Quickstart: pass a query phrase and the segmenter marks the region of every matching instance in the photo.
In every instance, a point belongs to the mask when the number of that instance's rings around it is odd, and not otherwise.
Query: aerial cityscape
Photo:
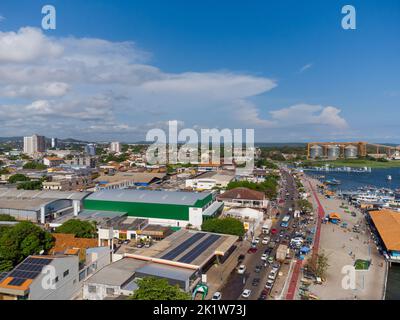
[[[40,1],[17,0],[0,2],[0,300],[125,300],[129,302],[148,300],[193,300],[197,303],[235,301],[231,309],[214,309],[213,314],[247,314],[246,303],[255,299],[259,305],[278,300],[400,300],[400,2],[395,0],[375,1],[256,1],[252,2],[208,1],[87,1],[72,5],[68,0],[45,4]],[[154,308],[153,315],[188,315],[192,310],[161,308]]]

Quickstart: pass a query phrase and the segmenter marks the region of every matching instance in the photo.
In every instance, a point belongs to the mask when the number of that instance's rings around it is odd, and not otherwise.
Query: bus
[[[289,222],[291,217],[289,216],[291,215],[288,215],[284,216],[281,223],[281,227],[286,228],[289,226]]]

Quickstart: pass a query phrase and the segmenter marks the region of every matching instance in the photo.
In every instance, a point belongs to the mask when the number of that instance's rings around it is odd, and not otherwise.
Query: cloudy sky
[[[351,1],[357,11],[357,30],[342,30],[341,25],[343,1],[272,1],[254,1],[250,4],[230,1],[201,1],[188,4],[183,1],[87,1],[83,4],[71,1],[53,1],[57,11],[57,30],[41,30],[41,1],[3,0],[0,5],[0,136],[17,136],[35,133],[63,138],[69,137],[93,140],[119,140],[129,142],[144,140],[147,130],[164,127],[168,120],[178,120],[181,128],[254,128],[257,142],[292,142],[314,140],[364,140],[400,143],[400,40],[400,1]]]

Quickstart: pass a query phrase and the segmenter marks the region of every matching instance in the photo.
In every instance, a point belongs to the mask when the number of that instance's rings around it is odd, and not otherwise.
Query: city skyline
[[[118,2],[118,7],[107,1],[93,1],[73,6],[66,2],[54,1],[57,12],[57,29],[45,31],[40,28],[42,3],[38,1],[3,2],[0,8],[0,110],[1,122],[0,136],[26,136],[36,132],[47,137],[72,138],[93,141],[144,141],[147,130],[165,127],[168,120],[177,120],[182,128],[255,128],[255,142],[300,142],[325,140],[362,141],[397,143],[400,137],[396,114],[400,98],[400,63],[398,57],[400,46],[396,36],[400,30],[400,4],[395,1],[352,1],[357,13],[357,30],[341,29],[341,9],[345,2],[325,3],[314,1],[303,3],[289,1],[279,4],[256,2],[251,5],[222,2],[218,3],[186,4],[182,1],[134,3]]]

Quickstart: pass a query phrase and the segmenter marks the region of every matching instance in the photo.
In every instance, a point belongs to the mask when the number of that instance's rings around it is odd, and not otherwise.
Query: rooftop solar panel
[[[167,253],[161,257],[162,259],[171,260],[175,258],[183,252],[189,247],[196,242],[206,235],[206,233],[197,233],[195,234],[186,240],[174,249]]]
[[[204,252],[209,246],[218,240],[221,236],[217,235],[211,235],[208,237],[197,246],[190,251],[177,261],[184,263],[189,263],[196,259],[200,254]]]
[[[13,278],[8,284],[8,285],[19,286],[23,284],[26,280],[27,279],[17,278]]]

